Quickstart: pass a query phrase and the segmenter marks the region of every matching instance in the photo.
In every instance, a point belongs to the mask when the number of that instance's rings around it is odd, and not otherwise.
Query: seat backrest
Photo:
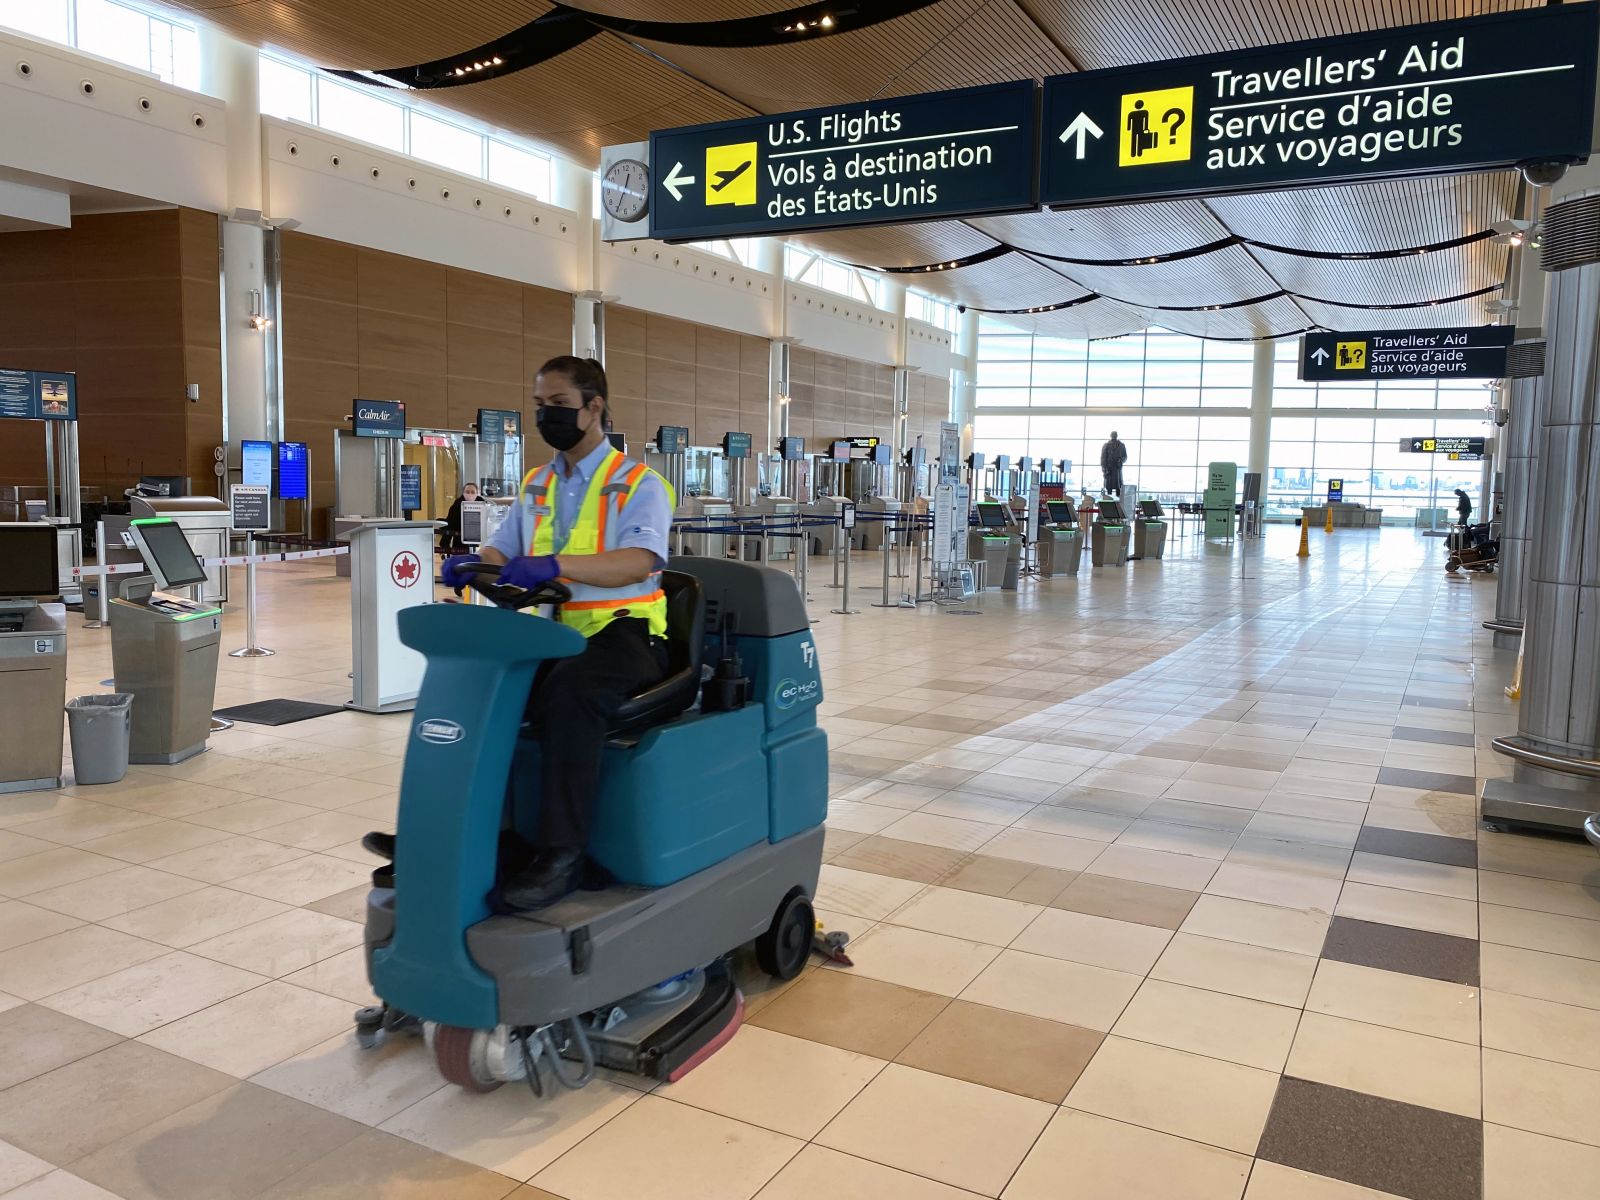
[[[667,631],[670,675],[687,670],[698,682],[704,657],[706,603],[703,585],[697,578],[683,572],[664,570],[661,574],[661,585],[667,600]]]

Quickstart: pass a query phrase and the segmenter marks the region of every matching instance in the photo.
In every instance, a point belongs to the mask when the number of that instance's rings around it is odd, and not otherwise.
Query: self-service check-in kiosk
[[[1167,526],[1163,520],[1164,510],[1158,500],[1138,500],[1137,507],[1138,516],[1134,523],[1134,540],[1133,553],[1129,556],[1136,559],[1159,559],[1163,557]]]
[[[978,526],[968,531],[968,558],[985,562],[985,586],[1013,591],[1017,589],[1020,566],[1022,539],[1014,517],[1008,505],[1000,502],[980,502],[975,507],[978,519]]]
[[[1047,579],[1055,575],[1077,576],[1081,563],[1083,539],[1072,500],[1045,501],[1047,522],[1040,530],[1036,546],[1040,576]]]
[[[64,604],[39,601],[59,594],[56,526],[45,523],[0,524],[0,713],[4,713],[4,734],[0,738],[0,794],[60,786],[61,780],[62,719],[66,685],[66,629]]]
[[[1125,514],[1119,501],[1108,499],[1100,499],[1097,505],[1097,514],[1091,529],[1091,547],[1092,565],[1096,567],[1107,566],[1121,567],[1126,564],[1129,547],[1129,540]]]
[[[129,752],[130,763],[174,764],[205,751],[211,725],[219,650],[221,609],[210,603],[168,594],[167,589],[206,588],[207,576],[182,527],[173,518],[134,518],[129,532],[150,573],[126,578],[110,605],[114,690],[133,695]]]

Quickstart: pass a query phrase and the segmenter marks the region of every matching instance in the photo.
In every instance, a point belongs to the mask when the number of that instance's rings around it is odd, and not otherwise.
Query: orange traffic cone
[[[1307,522],[1302,519],[1301,526],[1301,537],[1297,557],[1301,558],[1305,558],[1309,557],[1309,546],[1308,542],[1309,526]]]
[[[1331,500],[1325,506],[1325,521],[1324,532],[1330,535],[1334,531],[1333,508]]]

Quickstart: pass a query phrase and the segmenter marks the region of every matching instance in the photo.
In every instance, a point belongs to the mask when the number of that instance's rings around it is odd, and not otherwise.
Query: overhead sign
[[[1375,331],[1336,333],[1307,333],[1301,340],[1300,379],[1310,381],[1344,381],[1455,378],[1503,378],[1506,374],[1507,353],[1516,333],[1512,326],[1484,326],[1393,331]]]
[[[1400,439],[1399,449],[1403,452],[1446,454],[1450,460],[1473,461],[1480,460],[1486,451],[1487,439],[1482,436],[1463,437],[1417,437]]]
[[[477,428],[479,441],[485,443],[503,443],[510,437],[520,437],[520,426],[521,414],[514,410],[500,410],[480,408],[477,412]]]
[[[730,459],[742,459],[750,457],[752,446],[752,435],[744,432],[729,432],[724,434],[723,447],[725,456]]]
[[[353,405],[353,431],[356,436],[403,438],[405,433],[405,407],[403,402],[394,402],[357,399]]]
[[[1582,161],[1590,151],[1599,29],[1595,4],[1567,4],[1140,66],[1054,76],[1044,82],[1041,201],[1061,207],[1389,177],[1475,171],[1541,161]]]
[[[9,369],[0,369],[0,419],[49,420],[76,420],[76,378],[73,372],[49,372]]]
[[[650,237],[670,241],[776,234],[1018,211],[1035,207],[1035,88],[1025,81],[830,107],[652,132],[650,139],[651,189],[648,204]]]
[[[270,487],[257,485],[233,485],[230,489],[230,527],[237,532],[265,531],[271,528],[270,502],[271,492]]]
[[[309,498],[308,473],[308,447],[306,443],[292,442],[279,442],[278,447],[279,496],[285,500],[305,500]]]

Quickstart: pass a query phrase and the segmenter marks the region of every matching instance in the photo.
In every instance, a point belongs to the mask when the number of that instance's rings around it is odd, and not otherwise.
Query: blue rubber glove
[[[460,554],[446,558],[441,569],[441,580],[447,586],[457,589],[464,587],[469,582],[469,577],[459,572],[460,567],[481,562],[481,556],[477,554]]]
[[[531,591],[558,578],[560,571],[556,555],[540,556],[520,556],[512,559],[502,567],[498,582],[502,584]]]

